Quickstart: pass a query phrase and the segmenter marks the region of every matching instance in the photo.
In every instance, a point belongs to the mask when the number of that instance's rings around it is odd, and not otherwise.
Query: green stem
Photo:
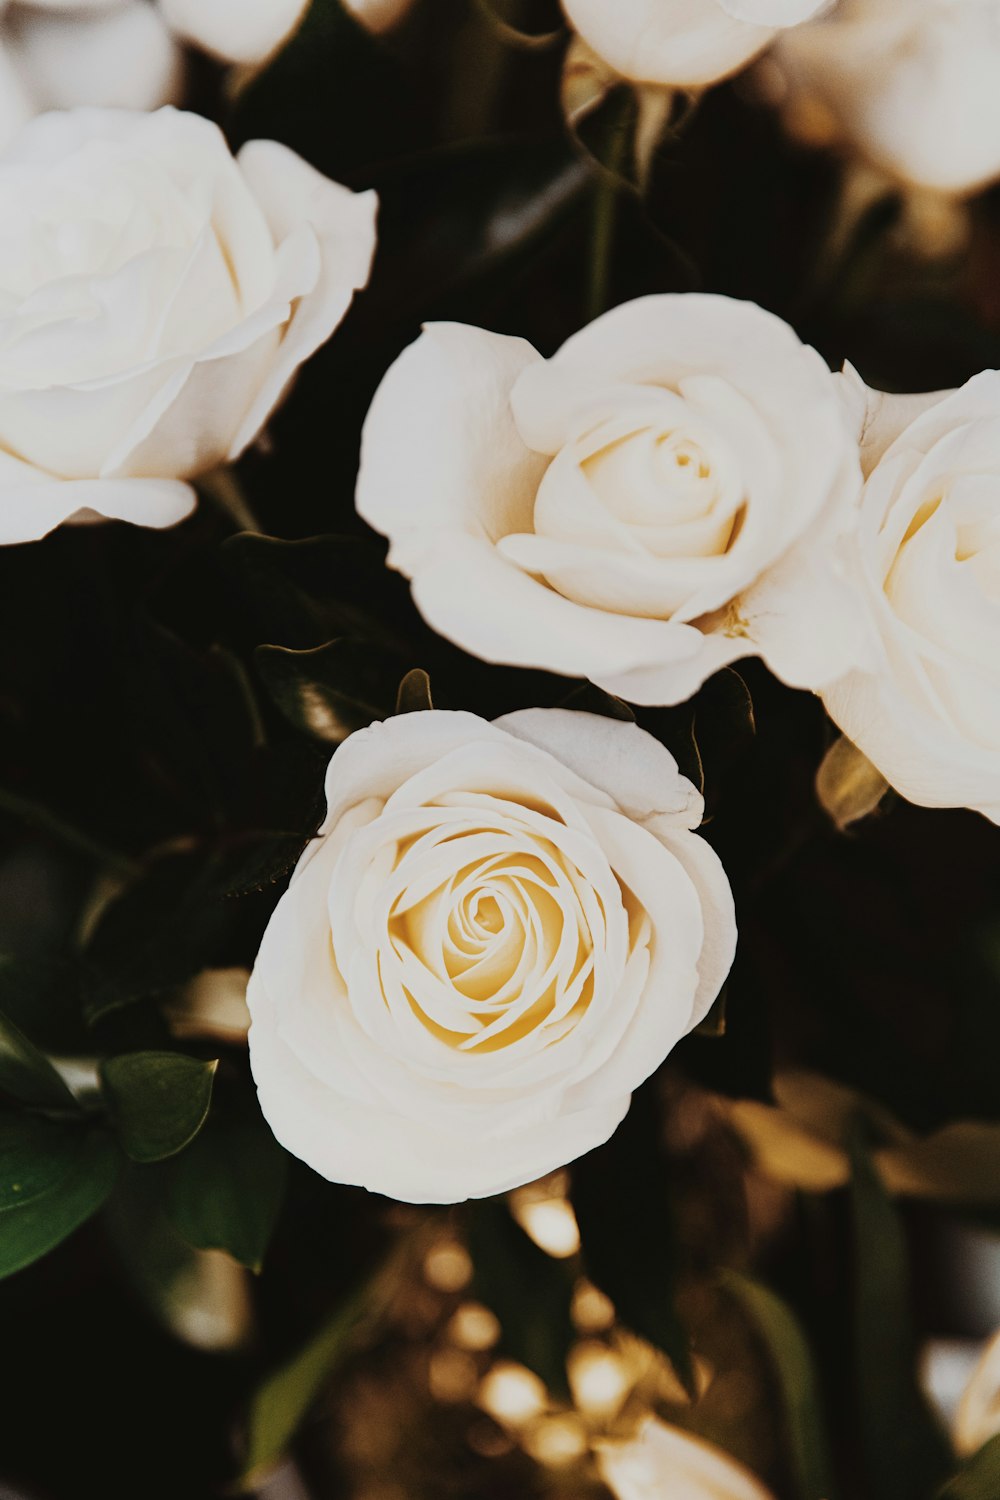
[[[590,255],[590,269],[586,307],[588,321],[597,317],[606,309],[607,305],[615,238],[618,196],[621,188],[620,179],[628,144],[628,132],[625,119],[614,119],[609,135],[607,158],[595,180],[591,226]]]

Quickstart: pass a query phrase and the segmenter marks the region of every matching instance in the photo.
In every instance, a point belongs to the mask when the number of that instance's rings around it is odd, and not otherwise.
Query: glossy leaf
[[[257,668],[271,697],[290,723],[297,729],[331,745],[337,745],[355,731],[389,715],[395,699],[395,685],[399,677],[398,661],[388,662],[372,643],[338,639],[308,651],[295,651],[267,644],[258,648],[255,657]]]
[[[905,1235],[900,1218],[875,1169],[862,1125],[857,1127],[851,1142],[852,1181],[851,1200],[855,1282],[854,1328],[855,1382],[862,1439],[871,1490],[882,1500],[921,1500],[946,1474],[950,1459],[949,1446],[917,1385],[915,1343],[910,1304],[910,1273]]]
[[[206,1062],[177,1053],[148,1051],[127,1054],[106,1060],[101,1067],[102,1084],[123,1146],[132,1160],[148,1163],[162,1160],[183,1150],[198,1133],[208,1116],[217,1062]]]
[[[102,1129],[85,1128],[79,1131],[79,1143],[66,1172],[49,1189],[20,1206],[7,1208],[0,1215],[0,1277],[5,1277],[29,1265],[53,1249],[95,1213],[108,1198],[116,1182],[122,1161],[121,1155],[112,1137]]]
[[[679,1266],[667,1166],[659,1151],[660,1122],[655,1085],[648,1085],[636,1092],[628,1115],[611,1140],[573,1164],[571,1197],[580,1228],[584,1266],[591,1280],[612,1300],[622,1321],[669,1356],[685,1388],[693,1394],[693,1374],[688,1337],[675,1309],[675,1287]]]
[[[504,1198],[481,1200],[468,1205],[468,1242],[474,1265],[476,1296],[494,1311],[501,1325],[501,1347],[506,1355],[535,1372],[555,1396],[567,1394],[566,1358],[573,1339],[570,1307],[575,1279],[565,1261],[554,1259],[537,1246],[513,1219]]]
[[[78,1109],[77,1101],[51,1062],[9,1019],[0,1014],[0,1091],[29,1106],[59,1110]]]
[[[259,1114],[227,1117],[220,1109],[190,1148],[169,1164],[165,1204],[170,1221],[189,1243],[200,1249],[223,1249],[248,1268],[259,1272],[281,1207],[288,1159]]]
[[[67,1124],[27,1113],[1,1112],[0,1117],[0,1211],[23,1206],[56,1189],[73,1170],[81,1147],[82,1125]]]
[[[835,1491],[828,1440],[823,1416],[822,1395],[805,1335],[790,1308],[770,1289],[746,1276],[727,1270],[722,1276],[722,1286],[740,1305],[757,1330],[769,1353],[782,1400],[790,1467],[798,1500],[834,1500]]]

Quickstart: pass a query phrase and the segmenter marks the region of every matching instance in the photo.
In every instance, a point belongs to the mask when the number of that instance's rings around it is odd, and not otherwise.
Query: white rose
[[[865,390],[851,373],[845,379],[845,394],[856,412],[866,476],[856,540],[858,580],[879,642],[874,670],[852,672],[822,692],[830,716],[901,795],[922,806],[967,806],[1000,823],[1000,471],[1000,373],[987,370],[956,391],[916,397],[895,397]]]
[[[226,62],[254,65],[264,61],[290,37],[302,20],[311,0],[159,0],[167,21],[183,38]],[[375,33],[387,31],[398,23],[411,6],[413,0],[340,0],[365,28]]]
[[[595,53],[624,77],[642,83],[695,86],[711,84],[739,70],[769,44],[782,28],[792,27],[816,16],[831,0],[561,0],[570,24]]]
[[[163,527],[185,516],[195,501],[189,479],[237,457],[260,430],[297,369],[334,330],[367,275],[374,244],[374,194],[356,195],[322,177],[287,148],[272,142],[251,142],[233,159],[218,128],[198,116],[166,109],[151,115],[96,110],[44,115],[31,123],[0,158],[0,213],[6,226],[0,250],[0,304],[4,310],[0,359],[0,543],[36,539],[79,511]]]
[[[601,1443],[598,1450],[598,1464],[603,1480],[617,1500],[774,1500],[769,1491],[746,1469],[720,1450],[679,1429],[649,1417],[633,1440]]]
[[[90,105],[151,110],[179,98],[183,75],[180,52],[159,13],[145,0],[58,0],[26,0],[3,7],[0,25],[0,144],[6,144],[26,120],[45,110]]]
[[[390,564],[412,578],[416,603],[434,629],[482,658],[590,678],[612,692],[643,704],[683,702],[713,671],[743,656],[761,653],[778,676],[795,686],[817,686],[840,675],[859,659],[853,597],[840,579],[837,531],[846,521],[861,483],[856,444],[826,364],[787,325],[749,302],[692,294],[651,296],[615,308],[575,335],[547,362],[526,342],[458,324],[431,325],[390,369],[374,400],[364,431],[357,500],[361,515],[391,539]]]
[[[633,724],[559,710],[527,710],[489,723],[467,713],[434,711],[399,716],[355,734],[335,752],[327,777],[328,814],[265,931],[248,991],[251,1065],[265,1117],[281,1144],[326,1177],[412,1202],[452,1202],[499,1193],[541,1176],[607,1140],[625,1115],[633,1091],[710,1008],[731,966],[736,936],[731,890],[715,853],[693,830],[701,820],[702,801],[663,746]]]
[[[784,76],[791,108],[797,112],[802,101],[827,110],[834,130],[886,172],[917,186],[957,193],[973,191],[1000,176],[1000,8],[999,0],[843,0],[834,13],[783,37],[770,58]]]

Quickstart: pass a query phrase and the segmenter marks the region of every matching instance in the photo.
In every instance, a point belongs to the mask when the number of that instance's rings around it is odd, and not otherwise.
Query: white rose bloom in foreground
[[[703,803],[665,748],[635,725],[562,710],[527,710],[489,723],[467,713],[430,711],[399,716],[352,735],[334,755],[327,778],[328,813],[266,929],[248,990],[251,1064],[263,1112],[280,1143],[326,1177],[412,1202],[453,1202],[500,1193],[545,1174],[607,1140],[627,1112],[631,1093],[708,1011],[730,969],[737,937],[730,887],[714,851],[695,833]]]
[[[181,52],[158,11],[146,0],[15,0],[0,9],[0,145],[6,144],[26,121],[42,111],[88,105],[152,110],[179,97],[182,84]]]
[[[37,539],[78,512],[164,527],[184,517],[195,503],[189,479],[236,458],[257,435],[297,369],[332,333],[367,276],[374,245],[375,195],[356,195],[322,177],[288,149],[274,142],[250,142],[234,160],[218,128],[198,116],[167,109],[151,115],[91,110],[41,116],[0,157],[0,296],[3,308],[0,372],[0,543]]]
[[[711,84],[738,71],[770,44],[782,29],[799,25],[825,9],[831,0],[561,0],[569,23],[595,53],[625,78],[641,83],[696,87]]]
[[[851,673],[822,692],[825,705],[833,720],[906,799],[929,807],[967,806],[1000,823],[1000,372],[985,371],[957,391],[900,398],[866,390],[850,371],[843,389],[856,415],[866,476],[856,542],[858,575],[880,642],[875,671]]]
[[[311,0],[159,0],[167,21],[183,38],[224,61],[252,65],[262,62],[288,40],[300,23]],[[399,22],[412,5],[412,0],[340,0],[346,9],[367,29],[375,33],[387,31]]]
[[[606,1442],[599,1446],[598,1464],[602,1478],[617,1500],[773,1500],[771,1494],[750,1472],[719,1449],[657,1419],[648,1418],[640,1429],[638,1436],[630,1441]]]
[[[974,190],[1000,176],[1000,9],[997,0],[843,0],[832,14],[784,36],[771,57],[784,79],[793,111],[802,103],[828,111],[833,130],[886,172],[914,185],[958,194]]]
[[[795,686],[818,687],[855,665],[863,648],[854,600],[839,576],[839,528],[848,522],[861,481],[856,442],[827,366],[785,323],[752,304],[714,295],[649,296],[613,309],[575,335],[548,361],[524,341],[457,324],[432,324],[389,370],[374,400],[364,431],[357,501],[362,516],[391,539],[389,562],[412,579],[416,604],[433,628],[481,658],[589,678],[633,702],[683,702],[713,671],[743,656],[761,653],[778,676]]]

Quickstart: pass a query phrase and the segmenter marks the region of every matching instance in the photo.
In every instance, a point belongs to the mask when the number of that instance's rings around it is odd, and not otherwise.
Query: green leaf
[[[255,656],[257,667],[268,693],[293,727],[328,744],[338,745],[351,733],[389,715],[399,677],[399,664],[395,659],[385,668],[385,656],[372,643],[340,638],[308,651],[295,651],[272,645],[258,646]]]
[[[133,1160],[145,1163],[160,1161],[183,1150],[199,1132],[208,1115],[217,1061],[205,1062],[175,1052],[133,1052],[102,1062],[101,1078],[123,1146]]]
[[[788,1306],[768,1288],[742,1274],[727,1269],[721,1276],[723,1288],[739,1303],[759,1333],[769,1352],[781,1394],[790,1455],[790,1467],[798,1500],[833,1500],[835,1490],[827,1435],[822,1413],[822,1399],[810,1350],[798,1321]]]
[[[167,993],[206,968],[224,966],[227,942],[242,915],[239,903],[225,898],[233,861],[225,862],[202,850],[164,855],[151,863],[104,912],[85,952],[89,980],[84,1014],[92,1024],[108,1012],[135,1001]]]
[[[259,1114],[225,1116],[221,1111],[214,1114],[191,1148],[169,1163],[165,1210],[175,1227],[192,1246],[202,1249],[221,1249],[252,1270],[259,1271],[281,1207],[288,1159]]]
[[[315,1400],[353,1346],[353,1337],[364,1319],[367,1309],[367,1299],[363,1290],[347,1301],[304,1349],[266,1379],[254,1395],[249,1410],[245,1473],[248,1477],[271,1466],[280,1459]]]
[[[81,1126],[49,1120],[43,1116],[0,1112],[0,1212],[25,1205],[55,1189],[73,1170],[81,1145]]]
[[[694,1381],[688,1336],[675,1310],[675,1284],[680,1270],[670,1193],[671,1185],[667,1163],[659,1151],[660,1123],[655,1084],[638,1090],[623,1124],[607,1143],[573,1164],[571,1196],[581,1233],[583,1262],[588,1275],[612,1300],[622,1321],[668,1356],[685,1388],[693,1395]]]
[[[86,1128],[78,1131],[78,1143],[66,1170],[49,1188],[21,1206],[9,1207],[0,1214],[0,1277],[6,1277],[26,1267],[53,1249],[103,1205],[114,1187],[122,1162],[121,1155],[112,1137],[105,1130]]]
[[[431,691],[430,677],[424,669],[414,668],[406,674],[400,683],[396,701],[396,714],[433,710]]]
[[[849,1145],[852,1165],[851,1200],[855,1279],[854,1333],[855,1377],[861,1433],[870,1487],[880,1500],[921,1500],[946,1475],[950,1462],[949,1446],[917,1385],[916,1352],[910,1305],[910,1273],[905,1235],[899,1215],[875,1169],[867,1142],[867,1128],[859,1121]]]
[[[0,1013],[0,1091],[29,1106],[58,1110],[79,1109],[77,1101],[51,1062],[9,1019]]]
[[[567,1395],[566,1357],[574,1337],[570,1310],[575,1278],[564,1260],[554,1259],[539,1248],[513,1219],[504,1199],[478,1200],[467,1208],[469,1249],[474,1263],[476,1296],[494,1311],[501,1325],[501,1346],[507,1355],[536,1373],[554,1395]]]
[[[995,1500],[1000,1493],[1000,1436],[995,1436],[973,1455],[958,1473],[940,1491],[939,1500]]]

